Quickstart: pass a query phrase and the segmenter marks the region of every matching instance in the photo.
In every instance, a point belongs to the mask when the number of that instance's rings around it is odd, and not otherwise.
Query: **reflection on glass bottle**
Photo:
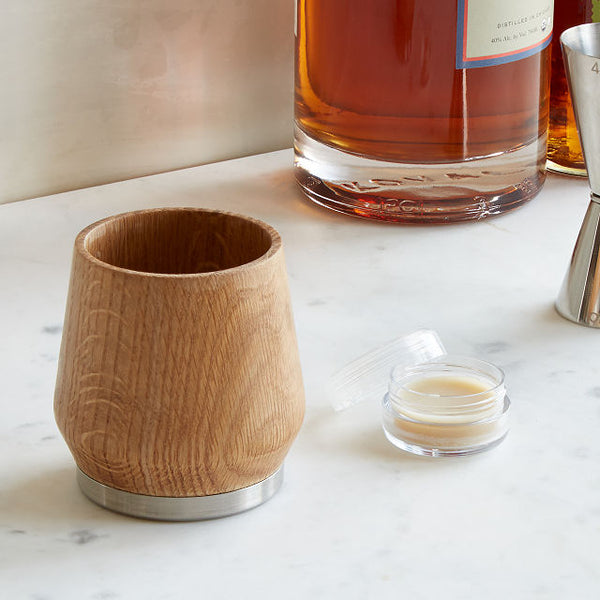
[[[555,0],[554,31],[552,46],[551,104],[550,109],[548,150],[548,168],[553,171],[574,175],[585,176],[586,172],[583,156],[577,132],[575,119],[564,68],[560,44],[560,34],[570,27],[587,22],[600,22],[600,0]]]

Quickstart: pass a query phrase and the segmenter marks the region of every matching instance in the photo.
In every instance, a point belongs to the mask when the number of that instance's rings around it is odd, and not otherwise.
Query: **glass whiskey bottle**
[[[573,108],[569,92],[562,56],[560,44],[560,36],[563,31],[573,26],[588,22],[600,22],[600,0],[555,0],[554,25],[554,34],[552,42],[552,65],[549,126],[548,149],[548,169],[556,172],[581,176],[587,176],[583,155],[578,136]]]
[[[549,105],[549,69],[553,0],[314,0],[297,0],[295,98],[295,169],[298,182],[309,199],[334,210],[361,217],[400,222],[446,222],[478,219],[513,209],[536,195],[545,179],[546,139]]]

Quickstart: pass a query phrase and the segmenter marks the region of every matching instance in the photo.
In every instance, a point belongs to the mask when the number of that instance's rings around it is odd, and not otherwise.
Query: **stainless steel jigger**
[[[600,262],[599,258],[600,238],[600,23],[590,23],[568,29],[561,36],[560,41],[580,139],[591,186],[591,200],[574,249],[570,265],[556,303],[556,308],[562,316],[579,324],[600,328]]]

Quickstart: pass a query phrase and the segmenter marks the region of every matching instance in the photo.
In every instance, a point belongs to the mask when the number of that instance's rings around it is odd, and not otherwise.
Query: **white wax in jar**
[[[471,423],[495,417],[502,411],[504,394],[499,394],[495,382],[481,377],[466,375],[432,375],[420,374],[402,383],[404,384],[395,392],[394,405],[402,415],[410,419],[423,422],[457,424]]]

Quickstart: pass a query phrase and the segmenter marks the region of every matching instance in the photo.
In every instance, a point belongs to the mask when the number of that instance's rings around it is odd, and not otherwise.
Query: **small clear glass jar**
[[[444,354],[431,360],[416,364],[402,364],[393,369],[389,383],[388,391],[383,400],[383,429],[388,440],[394,445],[413,454],[432,456],[446,456],[465,455],[483,451],[500,443],[508,433],[508,418],[510,402],[506,394],[503,371],[492,364],[476,359]]]

